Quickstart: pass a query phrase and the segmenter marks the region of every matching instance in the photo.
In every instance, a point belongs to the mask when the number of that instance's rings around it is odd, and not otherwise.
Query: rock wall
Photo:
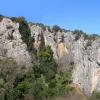
[[[74,62],[74,67],[72,75],[73,83],[77,84],[80,88],[85,94],[90,95],[94,90],[99,91],[100,91],[100,37],[99,37],[95,40],[92,42],[91,46],[87,46],[88,40],[83,40],[85,39],[81,37],[79,40],[75,41],[75,35],[71,32],[49,32],[47,27],[45,31],[42,28],[37,25],[29,25],[29,26],[31,30],[31,36],[32,36],[34,41],[33,43],[33,47],[37,50],[42,47],[40,46],[46,45],[44,46],[50,45],[53,51],[55,60],[59,65],[60,66],[59,70],[63,71],[69,67],[68,65],[73,62]],[[4,18],[0,23],[0,59],[4,59],[6,57],[10,58],[10,57],[15,59],[18,64],[23,65],[30,66],[31,64],[31,58],[28,51],[27,52],[27,47],[25,43],[24,44],[21,38],[21,35],[19,31],[19,24],[17,23],[12,22],[10,19],[6,18]]]
[[[96,40],[91,44],[93,45],[86,48],[88,49],[85,49],[86,41],[80,40],[75,43],[74,43],[73,47],[73,51],[74,57],[75,67],[73,73],[73,82],[79,85],[82,91],[83,91],[87,94],[89,95],[95,90],[100,91],[100,89],[98,88],[100,85],[100,81],[99,83],[100,77],[99,78],[100,74],[100,38]]]
[[[19,65],[23,65],[30,66],[31,64],[31,58],[27,50],[27,47],[25,43],[24,44],[21,38],[21,34],[19,32],[19,24],[17,23],[12,22],[11,20],[7,18],[3,18],[3,19],[0,23],[0,59],[4,59],[6,57],[10,58],[14,58]]]
[[[33,37],[33,34],[38,38],[41,34],[43,35],[45,43],[45,46],[50,45],[54,53],[54,57],[57,62],[60,66],[59,70],[64,71],[72,61],[73,63],[74,61],[74,67],[72,75],[73,83],[77,84],[80,88],[85,94],[89,95],[95,90],[100,91],[100,58],[100,38],[99,38],[92,42],[91,46],[87,46],[88,40],[84,40],[84,39],[82,36],[79,40],[75,41],[75,35],[71,32],[59,32],[53,33],[48,31],[48,29],[47,28],[44,32],[42,29],[42,28],[36,25],[32,25],[34,26],[30,26],[31,30],[31,34]],[[40,34],[40,35],[36,35],[37,33]]]
[[[40,27],[36,25],[32,25],[34,26],[30,26],[31,31],[31,35],[34,39],[33,38],[34,42],[34,47],[36,50],[39,49],[40,44],[44,44],[42,43],[44,42],[45,47],[46,46],[50,45],[53,51],[55,60],[56,60],[60,67],[61,66],[59,69],[63,71],[65,70],[66,66],[70,63],[71,57],[70,52],[71,54],[71,50],[69,53],[70,46],[68,46],[67,44],[68,48],[66,47],[66,43],[64,41],[64,33],[59,32],[55,33],[52,33],[48,31],[48,29],[45,30],[47,31],[42,31],[44,30]],[[40,41],[43,40],[44,40],[44,41]]]

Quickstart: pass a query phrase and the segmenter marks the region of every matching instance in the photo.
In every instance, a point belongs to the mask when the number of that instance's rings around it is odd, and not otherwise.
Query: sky
[[[100,34],[100,0],[0,0],[0,14],[11,17],[16,17],[23,16],[28,20],[26,21],[33,22],[44,23],[44,24],[52,26],[53,25],[57,25],[62,27],[63,28],[69,29],[72,30],[76,29],[83,30],[83,31],[88,33],[89,34],[94,34],[92,33]]]

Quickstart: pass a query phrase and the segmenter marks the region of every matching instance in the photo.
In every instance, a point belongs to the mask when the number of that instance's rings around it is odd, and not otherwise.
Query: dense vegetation
[[[98,37],[100,36],[96,34],[89,35],[81,30],[74,30],[73,33],[75,36],[75,41],[79,40],[82,35],[84,37],[84,41],[85,40],[93,41]]]
[[[37,52],[37,54],[35,54],[35,59],[34,57],[33,65],[32,67],[27,69],[26,67],[22,66],[18,66],[15,61],[11,60],[13,59],[9,59],[1,60],[0,63],[0,100],[46,100],[52,97],[56,97],[62,95],[66,95],[74,90],[73,88],[68,85],[71,83],[71,74],[67,73],[69,72],[67,71],[64,73],[58,72],[57,70],[58,66],[53,58],[53,53],[50,47],[49,46]]]
[[[62,30],[59,26],[55,25],[52,27],[52,31],[55,32],[61,31],[59,32],[63,31]]]
[[[8,59],[0,60],[0,100],[47,100],[52,98],[61,96],[66,95],[73,92],[75,90],[70,85],[72,81],[71,78],[72,69],[74,65],[75,64],[70,64],[68,67],[70,66],[71,69],[67,70],[64,72],[58,72],[59,68],[58,70],[59,67],[55,61],[53,57],[53,53],[50,46],[45,47],[43,46],[42,45],[42,49],[39,50],[31,53],[33,53],[33,66],[30,66],[30,68],[28,68],[24,66],[18,66],[14,60],[10,58]],[[19,23],[19,30],[21,34],[23,42],[25,42],[27,45],[29,51],[31,51],[33,50],[32,43],[31,32],[27,22],[24,17],[20,17],[18,18],[12,17],[11,20]],[[91,46],[92,41],[94,40],[99,36],[95,34],[91,35],[88,35],[82,31],[78,30],[76,30],[72,33],[75,35],[75,41],[80,40],[78,39],[82,36],[85,38],[83,39],[88,39],[87,46]],[[67,30],[63,29],[56,25],[53,26],[52,29],[50,27],[40,23],[34,23],[34,24],[39,26],[45,31],[47,26],[50,32],[59,32],[57,31],[63,32],[67,32]],[[91,100],[99,100],[100,96],[100,93],[96,92],[94,92],[92,96]],[[11,35],[9,35],[8,39],[13,40],[13,36]],[[4,16],[0,15],[0,21],[4,18],[2,17]]]
[[[92,100],[100,100],[100,92],[96,92],[95,90],[92,94],[91,98],[89,99]]]

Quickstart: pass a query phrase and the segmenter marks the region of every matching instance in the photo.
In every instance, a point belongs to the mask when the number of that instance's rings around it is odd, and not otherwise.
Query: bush
[[[23,97],[24,97],[25,94],[29,93],[30,89],[34,88],[33,87],[33,84],[30,82],[26,80],[27,81],[23,81],[19,83],[18,84],[15,88],[14,90],[14,94],[16,98]]]
[[[76,30],[72,32],[74,33],[73,34],[77,35],[75,37],[75,41],[79,40],[79,38],[83,35],[85,40],[86,38],[87,40],[88,35],[84,32],[80,30]]]
[[[96,92],[95,90],[92,94],[91,98],[89,99],[92,100],[100,100],[100,92]]]
[[[99,35],[95,34],[89,35],[84,32],[80,30],[77,30],[73,31],[73,34],[77,35],[75,37],[75,41],[79,40],[79,39],[83,34],[84,40],[94,41],[97,37],[100,37]]]
[[[19,67],[13,59],[4,59],[6,60],[1,60],[0,63],[0,91],[3,91],[1,92],[0,93],[0,98],[6,98],[4,99],[0,99],[3,100],[16,100],[14,99],[18,97],[19,99],[20,97],[22,92],[23,95],[25,93],[23,89],[24,89],[24,87],[26,92],[30,86],[31,88],[32,81],[30,80],[34,80],[33,72],[31,73],[30,71],[28,74],[28,68],[27,71],[26,70],[25,72],[26,68],[24,70],[22,66],[22,69],[20,65]]]
[[[37,51],[37,55],[34,56],[36,56],[34,60],[33,69],[29,70],[26,67],[20,66],[17,65],[16,62],[11,59],[1,60],[0,63],[0,98],[5,98],[5,100],[25,100],[26,98],[30,98],[28,97],[29,95],[32,100],[46,100],[49,98],[57,96],[63,96],[64,94],[68,94],[74,90],[68,85],[71,83],[71,71],[66,70],[66,72],[62,73],[57,71],[58,66],[53,58],[53,53],[50,46],[46,46],[48,47],[45,47],[39,51]]]
[[[0,15],[0,23],[4,17],[3,15]]]
[[[59,26],[55,25],[52,27],[52,31],[55,32],[62,31],[62,30]]]
[[[46,78],[48,80],[49,80],[53,77],[55,72],[57,72],[57,65],[54,59],[53,58],[53,53],[50,46],[47,47],[37,52],[37,61],[39,61],[35,63],[33,69],[34,69],[34,73],[38,78],[42,73]]]
[[[92,42],[93,41],[89,40],[88,41],[86,44],[85,48],[89,47],[87,46],[92,46]]]
[[[15,61],[11,59],[4,59],[6,60],[1,60],[0,63],[0,80],[1,78],[0,83],[0,91],[4,90],[2,91],[4,92],[0,92],[0,98],[6,98],[4,99],[2,99],[0,100],[4,100],[7,99],[5,100],[13,100],[13,83],[15,79],[16,75],[16,71],[17,65]]]
[[[93,35],[89,35],[88,38],[89,40],[93,41],[98,37],[100,37],[100,36],[96,34],[91,34]]]
[[[37,81],[35,82],[34,93],[33,93],[35,97],[35,99],[40,100],[46,100],[46,99],[48,96],[48,91],[49,87],[47,82],[46,81],[44,76],[42,74],[40,78],[37,78]]]
[[[50,98],[56,96],[63,95],[65,95],[63,94],[67,92],[68,94],[71,90],[72,91],[68,85],[71,83],[71,76],[70,72],[72,71],[67,72],[66,70],[64,73],[58,73],[57,68],[58,66],[53,58],[53,53],[50,46],[47,46],[47,47],[37,52],[37,60],[38,62],[34,64],[33,68],[35,76],[36,80],[37,79],[35,88],[36,89],[34,90],[38,92],[35,92],[36,99],[37,97],[38,99],[39,100],[39,98],[43,98],[43,100],[47,99],[46,100],[48,99],[46,98]],[[41,79],[41,83],[40,81]]]

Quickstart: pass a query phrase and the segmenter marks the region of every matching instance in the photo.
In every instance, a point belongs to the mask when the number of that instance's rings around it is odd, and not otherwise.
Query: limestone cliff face
[[[79,40],[75,41],[75,34],[74,34],[71,32],[50,32],[47,27],[46,30],[44,30],[40,27],[37,25],[29,25],[29,26],[31,30],[31,35],[34,41],[33,42],[33,47],[37,50],[42,47],[40,46],[46,45],[44,46],[50,45],[54,53],[54,57],[56,61],[59,65],[60,66],[59,70],[63,71],[69,67],[68,65],[73,62],[74,62],[74,67],[72,75],[73,83],[77,84],[83,92],[89,95],[95,90],[100,91],[100,37],[99,37],[91,43],[92,44],[87,46],[88,40],[83,40],[85,39],[81,37]],[[17,23],[12,22],[10,19],[6,18],[4,18],[0,23],[0,59],[4,59],[6,57],[10,58],[10,57],[15,59],[18,64],[29,66],[31,65],[31,58],[28,51],[27,52],[27,47],[25,43],[24,44],[21,38],[21,35],[19,31],[19,24]]]
[[[71,55],[70,55],[71,53],[70,48],[71,50],[70,44],[70,42],[67,46],[64,40],[64,34],[66,33],[57,32],[59,33],[52,33],[48,31],[48,29],[45,30],[47,31],[43,31],[41,27],[34,25],[32,26],[30,26],[31,32],[31,34],[34,39],[34,44],[33,42],[34,46],[34,47],[36,50],[40,48],[39,47],[42,45],[40,44],[44,44],[41,42],[45,42],[44,43],[45,46],[50,45],[54,53],[54,57],[57,62],[59,65],[60,67],[61,65],[60,70],[64,71],[64,70],[68,64],[69,64],[72,59],[71,60]]]
[[[18,29],[19,29],[19,24],[17,23],[12,22],[10,19],[6,18],[4,18],[0,23],[0,59],[4,59],[6,57],[10,58],[14,58],[19,65],[23,65],[30,66],[31,62],[31,58],[27,50],[26,49],[27,47],[25,43],[24,44],[21,38],[21,36]]]
[[[100,69],[100,64],[99,66],[100,62],[100,39],[95,40],[92,44],[93,45],[86,48],[88,49],[85,49],[86,41],[82,40],[80,40],[75,43],[74,42],[73,48],[74,60],[75,64],[75,68],[73,72],[73,82],[78,84],[80,86],[81,90],[82,90],[87,94],[89,95],[90,94],[95,90],[99,90],[100,91],[98,87],[99,85],[100,87],[99,79],[100,79],[99,75],[100,75],[99,71]]]
[[[34,25],[29,27],[31,28],[31,35],[33,36],[34,34],[36,42],[33,43],[39,45],[41,41],[39,40],[40,36],[43,36],[44,38],[45,47],[46,45],[50,45],[54,53],[54,57],[56,61],[57,61],[60,66],[59,70],[64,71],[72,61],[73,63],[74,61],[74,67],[72,75],[73,81],[73,83],[77,84],[85,94],[89,95],[95,90],[100,91],[100,39],[99,37],[94,41],[91,43],[91,46],[87,46],[88,40],[83,40],[85,39],[81,37],[79,40],[75,41],[75,35],[71,32],[59,32],[53,33],[48,31],[48,29],[47,28],[44,32],[41,27]],[[36,50],[37,48],[39,46],[36,46]],[[38,38],[38,43],[37,41]]]

